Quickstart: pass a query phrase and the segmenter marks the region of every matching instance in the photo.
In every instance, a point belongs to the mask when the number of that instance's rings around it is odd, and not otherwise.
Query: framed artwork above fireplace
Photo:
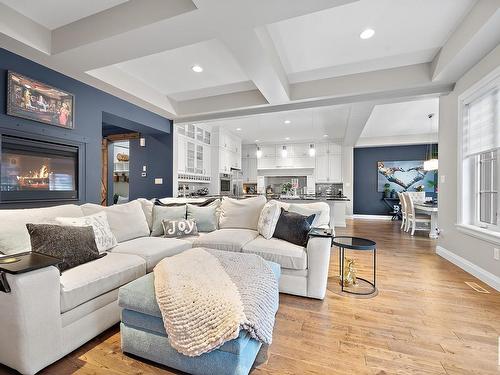
[[[19,117],[61,127],[69,129],[74,129],[74,95],[44,83],[35,80],[15,72],[9,71],[7,79],[7,114],[13,116]]]

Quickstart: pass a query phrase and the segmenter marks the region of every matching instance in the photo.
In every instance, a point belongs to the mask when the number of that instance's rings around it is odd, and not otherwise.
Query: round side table
[[[341,291],[347,293],[359,295],[371,295],[377,291],[376,284],[376,244],[374,241],[357,237],[340,236],[333,238],[333,245],[339,247],[339,266],[341,287]],[[355,292],[344,288],[344,255],[345,249],[360,251],[372,251],[373,255],[373,282],[363,278],[357,277],[358,280],[362,280],[373,287],[369,292]]]

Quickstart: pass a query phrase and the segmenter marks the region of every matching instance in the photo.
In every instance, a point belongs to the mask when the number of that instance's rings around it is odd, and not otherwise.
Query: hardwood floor
[[[426,237],[424,233],[412,237],[399,231],[398,222],[358,220],[348,222],[348,228],[337,230],[337,234],[355,235],[375,240],[378,245],[378,257],[377,280],[379,292],[375,298],[366,299],[343,296],[338,294],[338,249],[332,252],[330,269],[329,290],[324,302],[282,294],[269,361],[251,372],[255,375],[276,374],[446,374],[450,375],[481,374],[499,374],[498,357],[498,339],[500,332],[500,294],[434,253],[435,242]],[[116,325],[98,337],[43,371],[42,374],[177,374],[178,372],[121,354],[119,330]],[[490,294],[478,293],[464,283],[473,280],[488,290]],[[359,272],[367,270],[361,263],[368,260],[357,255]],[[0,369],[0,374],[9,373],[4,369]]]

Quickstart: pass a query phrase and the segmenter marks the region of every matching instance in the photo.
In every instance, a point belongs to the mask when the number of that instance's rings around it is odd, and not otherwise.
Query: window
[[[470,225],[482,230],[500,232],[500,200],[498,196],[498,190],[500,175],[500,76],[476,89],[461,101],[461,110],[463,122],[462,127],[462,153],[461,224]]]
[[[498,173],[497,150],[481,153],[478,158],[479,163],[478,168],[479,174],[478,179],[479,183],[478,196],[479,201],[478,206],[477,224],[480,226],[497,226],[498,206],[497,190],[498,182]]]

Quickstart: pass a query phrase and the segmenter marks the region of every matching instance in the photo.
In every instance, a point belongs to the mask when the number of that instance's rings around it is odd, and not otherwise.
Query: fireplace
[[[8,136],[1,136],[0,201],[5,202],[12,202],[74,200],[78,200],[78,147]]]

